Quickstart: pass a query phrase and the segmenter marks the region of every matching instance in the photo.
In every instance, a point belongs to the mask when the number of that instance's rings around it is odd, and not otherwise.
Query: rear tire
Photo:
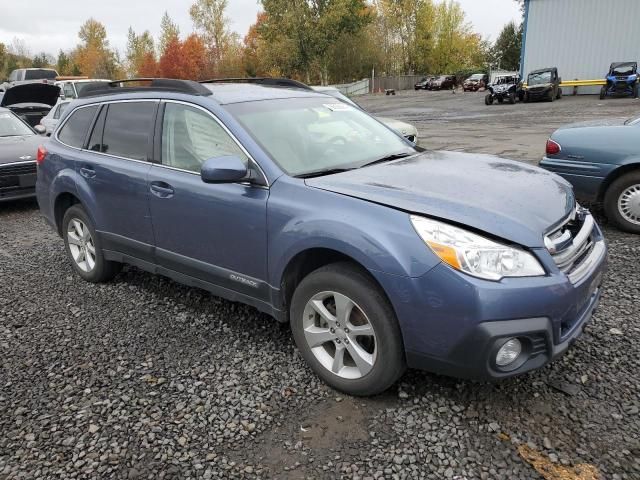
[[[366,273],[347,262],[328,265],[312,272],[300,282],[294,293],[290,307],[291,328],[295,342],[303,357],[314,372],[331,387],[351,395],[362,396],[374,395],[383,392],[399,379],[406,368],[402,338],[394,311],[382,290]],[[354,335],[356,330],[364,335]]]
[[[603,86],[600,91],[600,100],[604,100],[606,96],[606,88],[607,87]]]
[[[640,234],[640,171],[632,171],[615,180],[609,187],[606,192],[604,198],[604,207],[607,217],[615,226],[624,231],[637,234]]]
[[[115,277],[122,267],[120,263],[105,260],[100,241],[92,221],[81,205],[77,204],[72,206],[65,212],[62,223],[62,232],[67,253],[75,272],[86,281],[93,283],[100,283],[108,281]]]
[[[493,104],[493,98],[491,94],[487,94],[485,97],[485,105],[489,105],[488,106]]]
[[[562,97],[563,93],[561,88],[559,86],[558,88],[557,95],[556,99],[560,100]]]
[[[636,83],[633,88],[633,98],[638,98],[639,96],[639,87],[638,83]]]
[[[509,94],[508,100],[510,104],[515,104],[516,102],[516,96],[513,92]]]

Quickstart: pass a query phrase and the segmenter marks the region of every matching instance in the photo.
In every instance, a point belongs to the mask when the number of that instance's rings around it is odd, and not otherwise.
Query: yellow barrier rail
[[[574,87],[601,86],[606,85],[606,80],[574,80],[569,80],[560,82],[560,87]],[[527,83],[523,81],[523,86],[526,87]]]

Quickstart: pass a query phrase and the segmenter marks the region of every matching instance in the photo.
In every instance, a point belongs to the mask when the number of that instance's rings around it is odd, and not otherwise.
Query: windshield
[[[57,74],[54,70],[46,69],[35,69],[31,70],[27,70],[25,73],[25,80],[47,79],[52,80],[56,79]]]
[[[612,74],[618,76],[627,76],[632,75],[635,73],[635,69],[633,66],[627,65],[626,66],[622,66],[614,68]]]
[[[515,83],[514,77],[510,76],[506,76],[504,77],[498,77],[496,83],[496,84],[501,85],[506,84]]]
[[[534,74],[530,74],[528,78],[528,85],[535,85],[546,84],[551,83],[552,73],[549,71],[545,72],[542,72]]]
[[[20,136],[33,135],[33,131],[26,125],[15,116],[11,113],[5,112],[0,112],[0,137]]]
[[[440,76],[439,78],[438,76],[438,81],[443,81],[447,80],[447,76]]]
[[[467,80],[480,80],[482,79],[484,75],[482,74],[475,74],[468,78],[470,79]]]
[[[103,83],[99,81],[90,81],[88,82],[76,82],[75,85],[76,90],[79,95],[85,88],[93,83]]]
[[[417,153],[403,139],[361,110],[350,105],[327,98],[315,97],[271,100],[233,104],[225,106],[285,172],[293,176],[298,176],[326,170],[357,168],[371,162],[391,155]]]

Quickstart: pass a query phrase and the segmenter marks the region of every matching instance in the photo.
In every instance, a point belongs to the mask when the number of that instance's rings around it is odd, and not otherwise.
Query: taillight
[[[38,150],[37,151],[36,161],[38,165],[41,165],[44,161],[47,154],[46,150],[43,146],[39,146]]]
[[[548,139],[546,145],[546,154],[549,155],[555,155],[559,154],[561,150],[561,146],[558,143],[551,139]]]

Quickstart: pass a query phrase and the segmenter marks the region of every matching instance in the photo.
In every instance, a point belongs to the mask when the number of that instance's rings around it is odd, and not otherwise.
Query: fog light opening
[[[522,352],[522,343],[516,338],[512,338],[505,342],[502,346],[497,352],[495,362],[498,367],[507,367],[511,365],[518,360]]]

